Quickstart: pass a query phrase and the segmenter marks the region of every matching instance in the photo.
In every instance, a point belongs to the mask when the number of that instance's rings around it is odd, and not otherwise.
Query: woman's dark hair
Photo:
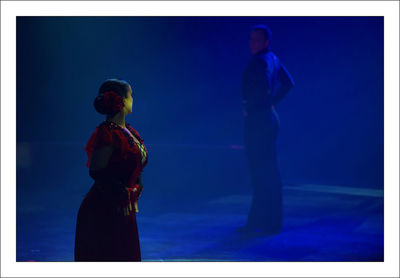
[[[261,24],[259,25],[257,25],[253,26],[252,31],[257,31],[261,32],[264,36],[265,40],[271,40],[271,37],[272,33],[269,27],[265,25]]]
[[[98,94],[94,101],[94,106],[97,112],[101,113],[99,114],[114,116],[118,111],[113,110],[113,108],[111,112],[108,107],[110,106],[105,103],[104,94],[107,92],[115,92],[115,93],[123,98],[126,98],[129,90],[130,85],[127,81],[118,79],[108,79],[100,86]]]

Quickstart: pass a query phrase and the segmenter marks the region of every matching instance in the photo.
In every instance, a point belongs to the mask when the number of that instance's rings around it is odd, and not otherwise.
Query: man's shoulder
[[[260,54],[256,55],[253,55],[249,62],[249,66],[255,67],[260,66],[265,66],[267,64],[267,60],[265,54]]]
[[[254,55],[253,56],[251,60],[255,62],[267,62],[272,60],[279,61],[279,59],[277,55],[272,51],[269,51],[265,53],[262,53]]]
[[[264,59],[267,61],[279,62],[279,58],[278,57],[273,51],[268,51],[270,52],[266,53]]]
[[[255,70],[258,69],[264,69],[272,67],[277,67],[280,65],[280,61],[278,57],[272,52],[262,54],[258,55],[254,55],[249,62],[249,63],[248,67]]]

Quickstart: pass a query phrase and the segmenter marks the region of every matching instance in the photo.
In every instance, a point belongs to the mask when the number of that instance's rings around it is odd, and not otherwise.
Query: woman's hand
[[[136,185],[136,188],[135,186],[133,193],[134,191],[134,207],[135,213],[138,213],[139,212],[138,205],[138,200],[141,194],[143,187],[142,185]]]
[[[132,212],[134,208],[135,212],[136,214],[138,211],[138,209],[137,200],[135,196],[138,189],[136,187],[132,188],[125,187],[123,195],[125,196],[123,200],[121,200],[122,202],[122,206],[118,206],[118,210],[119,212],[122,210],[124,216],[129,216]],[[132,202],[134,203],[133,208],[132,206]]]

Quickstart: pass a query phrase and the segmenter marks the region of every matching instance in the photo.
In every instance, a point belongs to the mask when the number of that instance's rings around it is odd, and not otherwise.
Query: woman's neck
[[[123,111],[120,111],[120,112],[113,116],[108,116],[106,117],[106,121],[110,121],[115,123],[125,128],[126,126],[125,119],[125,115]]]

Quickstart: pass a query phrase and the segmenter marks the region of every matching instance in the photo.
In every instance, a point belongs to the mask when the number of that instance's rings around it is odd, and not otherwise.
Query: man
[[[245,122],[245,143],[251,181],[253,188],[253,198],[246,225],[238,229],[245,234],[260,233],[264,235],[280,234],[282,226],[282,185],[277,161],[276,140],[279,127],[279,120],[274,106],[283,99],[294,85],[292,78],[275,54],[270,49],[271,32],[268,27],[260,24],[252,28],[250,36],[250,50],[253,55],[243,75],[243,98]]]

